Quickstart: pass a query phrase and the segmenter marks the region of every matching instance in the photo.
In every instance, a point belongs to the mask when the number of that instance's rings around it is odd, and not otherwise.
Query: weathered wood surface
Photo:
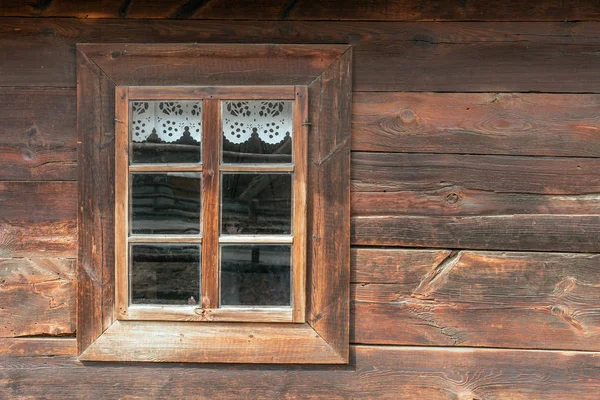
[[[353,152],[352,159],[353,216],[387,216],[394,215],[433,216],[532,214],[600,215],[600,173],[600,159],[592,158],[500,156],[404,153],[375,153]]]
[[[86,42],[140,42],[153,43],[170,42],[223,43],[347,43],[354,46],[354,91],[507,91],[600,92],[600,75],[597,70],[598,39],[600,35],[600,22],[562,23],[424,23],[310,22],[266,22],[238,21],[234,24],[221,21],[167,21],[67,19],[38,19],[35,24],[23,18],[5,18],[0,21],[0,47],[11,57],[4,57],[0,66],[0,86],[46,86],[75,87],[74,44]]]
[[[596,223],[600,221],[598,195],[600,188],[599,161],[593,158],[494,156],[439,154],[370,153],[354,152],[352,158],[352,182],[353,244],[372,245],[511,250],[572,251],[595,252],[599,250],[600,230]]]
[[[34,258],[47,257],[74,257],[76,244],[76,201],[77,191],[75,182],[0,182],[0,257],[4,258],[17,257],[30,257]]]
[[[464,249],[581,252],[600,252],[600,215],[575,216],[571,215],[544,215],[516,214],[514,215],[457,216],[357,216],[352,218],[352,243],[357,245],[418,247],[432,247]]]
[[[308,88],[308,118],[310,124],[308,136],[307,223],[307,249],[308,253],[307,306],[306,320],[337,352],[342,359],[348,361],[350,313],[349,307],[350,287],[350,222],[351,211],[350,207],[351,135],[350,129],[352,90],[352,49],[349,49],[316,80]]]
[[[78,258],[77,269],[77,340],[79,353],[90,345],[113,322],[114,308],[114,275],[115,271],[114,240],[115,198],[114,183],[115,123],[115,83],[84,55],[79,51],[77,56],[78,84],[78,120],[77,124],[78,136],[78,162],[77,201],[73,200],[77,205]]]
[[[40,357],[63,355],[76,355],[76,340],[73,338],[58,338],[36,337],[34,338],[0,338],[0,357]]]
[[[75,269],[74,260],[70,259],[44,258],[17,258],[15,259],[0,259],[0,337],[10,337],[44,335],[68,335],[75,333]]]
[[[534,398],[596,400],[600,386],[600,354],[594,353],[514,350],[425,348],[353,346],[351,350],[351,364],[347,366],[287,366],[283,367],[235,365],[223,366],[208,365],[184,367],[172,364],[155,365],[151,367],[128,364],[90,364],[82,365],[71,356],[58,356],[50,358],[22,357],[0,359],[0,397],[13,399],[30,398],[89,398],[90,393],[99,398],[176,398],[237,399],[241,397],[267,399],[297,398],[308,399],[396,399],[419,400],[475,399],[488,400],[498,399],[527,400]]]
[[[597,132],[600,127],[599,96],[580,94],[494,94],[388,93],[373,93],[355,92],[353,99],[352,134],[352,150],[357,151],[517,155],[588,157],[600,157],[600,143]],[[0,97],[0,103],[10,111],[0,115],[0,153],[7,162],[0,172],[0,180],[74,180],[76,173],[76,93],[74,89],[7,88]],[[485,202],[493,200],[480,191],[478,196],[486,196]],[[543,161],[531,158],[529,162],[538,162],[542,166]],[[393,202],[395,198],[390,194],[386,201]],[[501,200],[511,202],[511,195]],[[371,195],[363,194],[361,199]]]
[[[75,180],[76,158],[76,92],[71,89],[43,88],[5,88],[0,91],[0,158],[0,180]]]
[[[588,350],[596,351],[600,349],[600,254],[517,253],[432,250],[428,251],[369,249],[353,249],[353,261],[356,273],[353,288],[353,339],[355,343],[530,348]]]
[[[156,86],[165,85],[183,86],[188,85],[292,85],[297,84],[308,85],[347,50],[347,46],[336,45],[309,46],[301,44],[278,45],[268,44],[250,44],[246,46],[231,44],[220,45],[193,43],[179,44],[157,43],[144,43],[140,44],[81,44],[77,47],[86,54],[115,84],[133,86],[151,84]],[[268,69],[264,64],[268,59]]]
[[[353,99],[352,142],[354,151],[441,153],[597,157],[600,153],[600,142],[598,132],[600,128],[600,95],[491,93],[356,93]]]
[[[304,0],[297,1],[275,0],[261,1],[260,6],[248,1],[232,2],[224,0],[201,1],[169,0],[139,2],[118,0],[103,0],[87,1],[84,5],[65,0],[26,2],[18,0],[3,0],[0,16],[101,18],[205,19],[270,20],[363,20],[386,21],[565,21],[600,20],[600,8],[594,0],[580,0],[565,2],[554,0],[533,1],[499,0],[468,2],[440,1],[434,2],[375,0],[368,1],[352,0],[338,0],[323,2]]]
[[[352,253],[352,292],[351,339],[352,343],[452,346],[465,346],[546,349],[599,350],[600,322],[600,273],[598,269],[600,254],[586,254],[493,252],[399,249],[353,248]],[[0,262],[0,294],[0,302],[5,310],[0,310],[0,336],[41,335],[61,335],[73,333],[75,302],[73,275],[73,260],[55,259],[8,259]],[[531,325],[536,329],[522,329]]]

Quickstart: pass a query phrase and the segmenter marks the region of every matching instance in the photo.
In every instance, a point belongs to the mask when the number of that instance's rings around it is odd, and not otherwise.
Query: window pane
[[[200,201],[201,182],[199,173],[139,173],[131,175],[132,182],[131,187],[131,233],[136,234],[198,234],[200,230],[201,200]]]
[[[247,306],[291,306],[291,297],[290,293],[291,245],[221,245],[221,305],[226,306],[242,305]]]
[[[222,193],[221,228],[222,234],[291,234],[291,213],[292,177],[291,173],[222,173]]]
[[[200,246],[196,245],[166,244],[131,245],[131,304],[187,304],[194,305],[200,302]]]
[[[131,134],[132,148],[131,163],[199,163],[201,159],[202,113],[202,101],[135,101],[130,103],[131,107]]]
[[[261,101],[223,101],[222,106],[222,144],[223,152],[222,159],[224,163],[292,163],[292,107],[293,101]]]

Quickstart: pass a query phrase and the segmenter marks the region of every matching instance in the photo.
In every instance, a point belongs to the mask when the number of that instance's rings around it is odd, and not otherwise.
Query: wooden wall
[[[597,399],[600,386],[600,26],[600,4],[595,0],[490,1],[435,2],[267,0],[234,4],[223,0],[153,1],[94,0],[84,3],[62,0],[31,1],[4,0],[0,4],[0,355],[0,398],[133,398],[138,397],[199,398],[276,398],[501,399]],[[349,43],[354,46],[354,99],[352,121],[352,363],[346,367],[80,364],[75,360],[76,156],[76,83],[75,46],[79,42]]]

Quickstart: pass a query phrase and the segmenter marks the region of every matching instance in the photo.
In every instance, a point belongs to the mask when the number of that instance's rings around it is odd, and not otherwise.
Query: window
[[[116,92],[116,113],[121,116],[116,129],[116,278],[117,320],[267,322],[305,322],[307,124],[307,86],[184,87],[118,86]]]
[[[189,44],[78,44],[79,218],[77,338],[80,361],[218,362],[223,363],[347,363],[349,354],[350,152],[351,47],[342,45],[211,45]]]

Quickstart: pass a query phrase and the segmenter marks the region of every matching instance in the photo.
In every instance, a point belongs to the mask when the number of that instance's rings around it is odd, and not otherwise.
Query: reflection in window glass
[[[292,109],[293,101],[259,100],[253,101],[241,101],[222,101],[222,159],[224,163],[290,163],[292,159]]]
[[[199,163],[201,159],[202,113],[202,101],[197,101],[130,101],[131,111],[131,125],[132,163]]]
[[[290,280],[291,268],[291,245],[221,245],[221,305],[226,306],[289,306],[291,302],[291,284]]]
[[[131,304],[168,304],[195,305],[200,302],[200,246],[196,245],[168,244],[145,244],[131,246]]]
[[[221,230],[223,234],[291,234],[291,217],[292,175],[288,173],[223,173],[222,178]]]
[[[201,199],[200,201],[201,182],[199,173],[187,173],[140,173],[131,175],[131,233],[136,234],[198,234],[200,230]]]

